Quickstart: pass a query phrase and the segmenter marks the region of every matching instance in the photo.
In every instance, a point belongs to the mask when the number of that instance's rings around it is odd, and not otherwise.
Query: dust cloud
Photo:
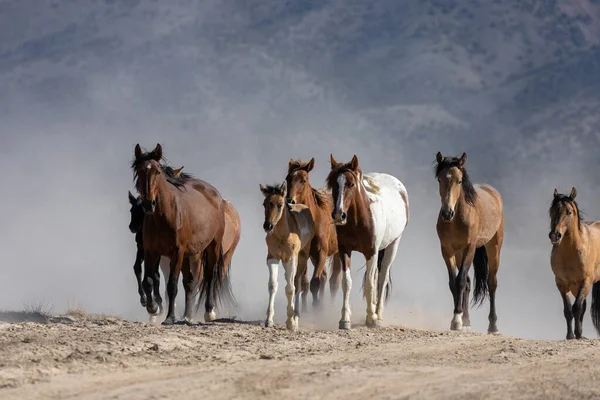
[[[170,163],[214,184],[241,213],[242,238],[233,260],[232,285],[240,307],[229,315],[248,320],[264,319],[268,293],[260,184],[283,181],[289,158],[317,159],[311,178],[312,186],[322,186],[329,167],[329,154],[347,162],[355,153],[364,172],[386,172],[396,176],[407,186],[412,215],[392,269],[393,291],[385,313],[385,323],[448,330],[453,307],[435,228],[440,203],[431,167],[438,149],[448,155],[469,154],[468,168],[474,182],[492,184],[505,196],[506,237],[501,259],[497,303],[500,333],[530,338],[561,339],[565,334],[562,304],[550,270],[547,209],[555,186],[563,193],[577,185],[580,204],[591,218],[600,218],[587,168],[562,156],[560,147],[550,147],[558,160],[551,164],[512,162],[506,150],[494,146],[487,133],[471,129],[482,124],[477,115],[453,117],[444,104],[428,103],[411,91],[386,86],[387,78],[415,70],[382,70],[380,53],[389,53],[385,63],[407,55],[395,55],[376,31],[368,35],[351,24],[339,29],[348,39],[326,35],[326,29],[342,2],[293,11],[282,5],[270,9],[238,2],[208,2],[195,6],[175,1],[169,9],[154,2],[93,2],[65,13],[66,1],[37,8],[31,29],[17,28],[14,21],[11,37],[2,34],[0,66],[0,160],[2,191],[0,214],[0,246],[3,256],[0,281],[0,309],[21,309],[30,302],[48,301],[57,313],[78,306],[91,313],[115,314],[131,319],[146,320],[146,312],[139,304],[132,267],[135,257],[134,237],[127,229],[129,221],[128,190],[133,191],[130,162],[136,142],[149,149],[160,142]],[[302,315],[300,324],[336,329],[340,314],[341,295],[330,305],[328,288],[323,315]],[[363,322],[366,308],[360,292],[364,258],[353,256],[352,310],[354,322]],[[22,21],[32,8],[6,1],[5,20]],[[487,331],[488,302],[471,315],[474,331]],[[285,299],[281,273],[275,313],[276,323],[284,322]],[[524,134],[516,131],[507,138],[519,149]],[[477,101],[460,92],[461,102],[472,108]],[[441,72],[437,69],[419,73],[435,80]],[[593,336],[591,322],[586,315],[585,334]],[[409,45],[412,53],[421,44],[417,38]],[[480,107],[495,107],[489,98]],[[397,7],[386,1],[376,7]],[[350,15],[357,24],[362,21],[360,15]]]

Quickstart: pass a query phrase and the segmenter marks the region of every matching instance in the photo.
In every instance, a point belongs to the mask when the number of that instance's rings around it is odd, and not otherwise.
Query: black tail
[[[592,321],[598,335],[600,336],[600,281],[593,284],[592,292],[591,315]]]
[[[220,246],[218,259],[216,265],[210,267],[207,250],[203,255],[203,278],[199,285],[199,295],[196,309],[196,313],[209,295],[215,308],[219,309],[229,306],[233,308],[237,307],[236,301],[231,288],[230,272],[230,268],[225,268],[223,261],[223,248]]]
[[[473,291],[472,306],[476,307],[480,307],[483,303],[486,297],[488,297],[488,275],[489,269],[487,252],[485,247],[483,246],[476,249],[473,261],[475,286]]]
[[[391,269],[390,267],[389,275],[389,279],[388,283],[385,288],[382,289],[386,291],[384,299],[385,303],[387,303],[390,294],[392,289],[392,280]],[[378,254],[377,269],[376,282],[378,282],[379,274],[381,272],[381,268],[384,254],[385,252],[385,248],[384,250],[380,250]],[[364,289],[364,285],[366,278],[366,269],[363,277],[361,289],[363,294],[363,298],[365,298]]]

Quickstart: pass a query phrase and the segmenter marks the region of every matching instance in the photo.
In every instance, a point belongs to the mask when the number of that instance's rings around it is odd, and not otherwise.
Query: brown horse
[[[283,262],[285,272],[286,286],[285,291],[288,302],[286,326],[290,330],[297,330],[299,321],[299,293],[295,288],[300,286],[300,280],[306,271],[310,248],[315,228],[309,208],[302,204],[291,205],[287,203],[287,182],[285,181],[279,186],[266,186],[260,185],[260,189],[265,198],[263,204],[265,215],[263,227],[266,233],[267,255],[267,265],[269,269],[269,301],[265,326],[273,327],[274,301],[278,285],[277,280],[279,262]]]
[[[473,305],[480,306],[489,293],[490,306],[488,334],[498,332],[496,323],[497,319],[495,304],[495,294],[497,286],[497,273],[499,266],[499,258],[504,236],[503,202],[499,192],[489,185],[473,185],[465,168],[467,156],[464,152],[460,158],[452,157],[445,157],[438,151],[436,158],[435,175],[439,183],[439,190],[441,205],[436,227],[441,246],[441,251],[448,270],[450,290],[454,300],[454,314],[450,330],[471,329],[468,304],[471,285],[468,273],[472,263],[474,267],[475,286],[473,296]]]
[[[162,256],[170,257],[170,274],[167,289],[169,299],[168,312],[164,324],[171,324],[175,322],[174,308],[179,274],[183,271],[183,280],[186,297],[184,317],[185,321],[191,321],[194,285],[193,278],[193,267],[203,261],[204,276],[199,294],[208,298],[206,313],[210,312],[215,301],[219,301],[222,294],[228,296],[229,291],[222,293],[223,285],[228,286],[229,282],[224,279],[223,268],[223,248],[222,244],[225,227],[225,209],[220,193],[211,185],[199,179],[180,179],[161,166],[162,156],[162,148],[159,143],[152,152],[143,152],[138,143],[135,148],[135,158],[132,163],[136,187],[142,198],[142,203],[146,212],[143,225],[144,259],[144,289],[147,299],[147,312],[155,315],[162,301],[160,294],[152,293],[154,272],[158,259]],[[215,279],[207,280],[206,276],[211,276]]]
[[[600,221],[587,222],[583,220],[578,204],[575,200],[578,191],[573,187],[569,196],[560,193],[555,189],[552,203],[549,211],[551,224],[549,237],[553,246],[551,253],[551,267],[554,274],[557,287],[562,297],[567,328],[566,339],[582,339],[582,323],[587,304],[587,296],[591,288],[592,292],[591,314],[595,329],[600,335],[600,279]],[[570,293],[575,296],[575,303],[571,305]],[[575,331],[573,335],[572,322],[575,318]]]
[[[333,299],[337,293],[341,277],[341,262],[338,253],[338,247],[336,229],[331,220],[331,215],[333,211],[333,201],[331,195],[324,190],[318,190],[312,187],[309,180],[309,173],[314,167],[314,157],[308,162],[290,159],[286,179],[288,190],[287,199],[290,204],[303,204],[309,207],[315,226],[315,235],[311,243],[310,258],[315,268],[310,284],[310,289],[313,299],[313,306],[318,306],[324,292],[327,276],[325,268],[326,261],[329,257],[333,257],[332,272],[330,280],[330,292]]]
[[[371,327],[382,325],[384,304],[388,297],[390,281],[390,269],[396,255],[400,240],[409,220],[409,210],[408,195],[405,187],[396,177],[383,173],[362,174],[356,154],[349,163],[339,163],[330,155],[331,170],[327,178],[328,188],[332,190],[334,205],[332,216],[336,226],[339,253],[343,272],[342,281],[343,303],[339,328],[349,330],[351,326],[349,296],[352,282],[350,271],[351,251],[357,251],[363,254],[367,262],[364,283],[364,293],[367,304],[366,326]]]

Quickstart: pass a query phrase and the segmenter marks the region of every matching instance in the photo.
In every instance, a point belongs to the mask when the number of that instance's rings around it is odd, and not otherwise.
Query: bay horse
[[[151,152],[143,152],[138,143],[134,151],[135,158],[132,162],[131,167],[134,173],[135,185],[142,198],[142,205],[145,211],[143,227],[144,257],[144,277],[143,288],[147,298],[147,312],[155,315],[161,303],[160,294],[152,293],[153,281],[156,275],[155,266],[161,256],[170,257],[170,270],[167,288],[169,302],[167,315],[162,324],[167,325],[175,323],[175,300],[179,275],[182,271],[186,302],[185,300],[184,321],[192,321],[192,306],[194,294],[193,268],[202,262],[204,277],[210,276],[215,279],[202,279],[200,290],[200,299],[204,296],[208,299],[206,307],[205,319],[221,296],[227,296],[231,293],[229,287],[230,283],[223,271],[223,248],[222,244],[225,227],[225,208],[219,191],[207,182],[195,178],[183,179],[176,177],[171,170],[163,168],[160,163],[162,159],[162,148],[159,143]]]
[[[263,228],[266,233],[267,255],[267,265],[269,269],[269,300],[265,327],[273,327],[274,303],[278,285],[277,281],[279,262],[281,261],[285,270],[287,306],[287,329],[294,331],[298,329],[299,319],[299,292],[295,288],[300,286],[300,279],[305,273],[309,256],[311,242],[314,236],[315,227],[310,210],[307,206],[300,204],[287,204],[287,182],[285,181],[280,185],[259,186],[265,198],[263,204],[265,216]]]
[[[600,334],[600,221],[584,221],[578,205],[575,200],[577,192],[574,186],[569,196],[560,193],[555,189],[549,213],[551,224],[549,237],[552,244],[551,259],[551,267],[555,277],[556,285],[562,297],[567,328],[566,340],[582,339],[582,323],[587,304],[587,297],[591,289],[592,293],[591,316],[596,331]],[[571,305],[571,293],[575,298],[575,303]],[[575,318],[575,332],[573,333],[572,322]]]
[[[287,200],[289,204],[303,204],[309,207],[315,226],[315,235],[311,243],[310,258],[314,266],[314,270],[310,285],[313,301],[313,306],[318,306],[324,292],[327,275],[325,267],[328,258],[333,257],[331,272],[331,277],[329,281],[331,297],[335,298],[338,290],[341,277],[341,263],[338,254],[338,247],[336,229],[331,220],[331,214],[333,210],[333,201],[330,193],[324,190],[318,190],[312,187],[309,180],[309,172],[314,168],[315,158],[307,162],[290,159],[286,179],[288,189]],[[303,304],[305,300],[303,292]]]
[[[486,297],[489,297],[490,305],[488,333],[498,332],[495,299],[497,284],[497,273],[499,268],[500,254],[504,236],[504,221],[502,197],[496,189],[487,184],[473,185],[465,166],[467,159],[466,152],[459,157],[444,157],[439,151],[436,155],[435,176],[438,181],[441,206],[437,221],[436,228],[440,243],[442,255],[447,267],[450,288],[454,302],[454,314],[451,324],[450,330],[471,330],[468,301],[471,287],[469,269],[473,264],[475,285],[472,302],[474,306],[481,306]]]
[[[367,262],[364,282],[364,293],[367,304],[366,326],[371,327],[381,326],[383,319],[384,304],[388,297],[390,286],[390,267],[396,256],[399,243],[409,220],[409,207],[408,196],[405,186],[394,176],[383,173],[362,174],[356,154],[349,163],[339,163],[330,155],[331,170],[327,178],[327,186],[331,190],[334,203],[332,217],[336,227],[338,246],[342,269],[343,304],[339,329],[351,329],[351,315],[349,297],[352,283],[350,270],[351,254],[353,250],[363,254]]]

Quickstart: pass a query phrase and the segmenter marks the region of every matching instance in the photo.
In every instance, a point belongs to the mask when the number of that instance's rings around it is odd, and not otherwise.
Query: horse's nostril
[[[341,215],[341,219],[344,220],[347,218],[347,214],[344,212],[342,212]]]
[[[334,219],[335,221],[336,217],[335,212],[334,211],[331,215],[333,220]]]

